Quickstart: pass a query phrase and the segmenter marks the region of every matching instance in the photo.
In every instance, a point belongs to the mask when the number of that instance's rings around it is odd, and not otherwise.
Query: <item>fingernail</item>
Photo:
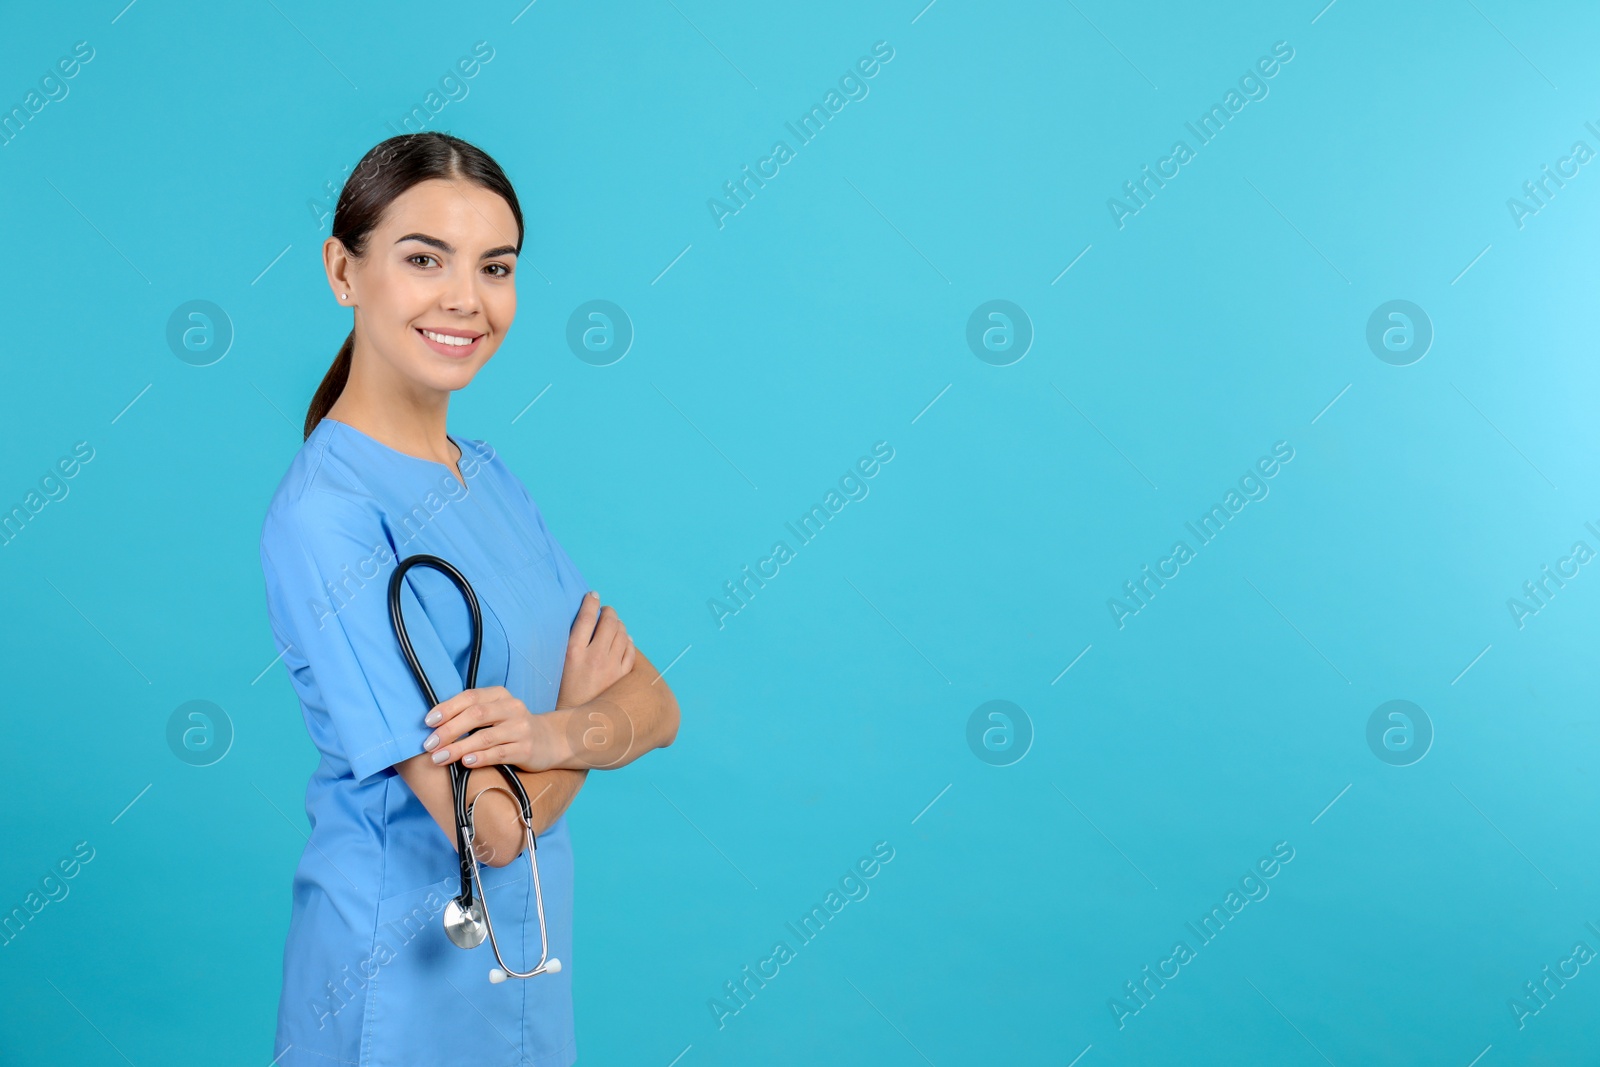
[[[449,749],[445,748],[438,751],[433,754],[432,759],[435,764],[442,763],[450,757]]]
[[[598,599],[598,593],[592,590],[586,595],[593,598]]]
[[[472,765],[476,763],[478,758],[476,754],[469,754],[464,756],[462,762],[469,765]]]
[[[440,712],[433,710],[425,717],[425,725],[434,726],[438,724],[442,717]]]
[[[439,738],[437,734],[428,736],[423,745],[425,751],[430,751],[439,744]]]

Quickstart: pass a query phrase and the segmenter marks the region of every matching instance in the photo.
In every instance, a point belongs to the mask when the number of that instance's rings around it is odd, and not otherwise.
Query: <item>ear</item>
[[[330,287],[341,305],[351,305],[355,302],[353,298],[355,291],[352,274],[353,260],[341,240],[330,236],[324,243],[323,248],[324,265]]]

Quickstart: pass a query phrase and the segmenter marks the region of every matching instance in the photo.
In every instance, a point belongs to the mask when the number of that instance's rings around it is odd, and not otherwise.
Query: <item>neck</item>
[[[374,361],[362,359],[358,350],[353,357],[349,378],[339,397],[329,410],[328,417],[351,426],[390,447],[414,456],[453,466],[458,461],[458,451],[449,438],[447,428],[449,393],[418,388],[414,383],[377,380],[369,370]]]

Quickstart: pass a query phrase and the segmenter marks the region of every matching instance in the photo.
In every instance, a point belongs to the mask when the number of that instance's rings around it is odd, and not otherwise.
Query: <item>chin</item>
[[[442,391],[457,391],[469,385],[476,375],[481,366],[474,366],[455,369],[447,369],[441,373],[437,371],[431,375],[433,386]]]

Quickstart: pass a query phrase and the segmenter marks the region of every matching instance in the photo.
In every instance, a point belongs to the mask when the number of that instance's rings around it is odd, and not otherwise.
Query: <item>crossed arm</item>
[[[467,690],[439,704],[425,720],[436,729],[427,742],[429,750],[396,765],[396,769],[453,843],[455,834],[449,764],[460,759],[470,770],[466,795],[468,802],[490,789],[476,808],[474,851],[485,865],[506,866],[526,847],[520,813],[496,764],[515,771],[530,799],[535,834],[545,832],[566,810],[593,769],[616,769],[674,741],[680,719],[676,697],[648,659],[634,647],[614,609],[598,607],[598,596],[586,597],[572,628],[556,709],[536,715],[501,686]]]

